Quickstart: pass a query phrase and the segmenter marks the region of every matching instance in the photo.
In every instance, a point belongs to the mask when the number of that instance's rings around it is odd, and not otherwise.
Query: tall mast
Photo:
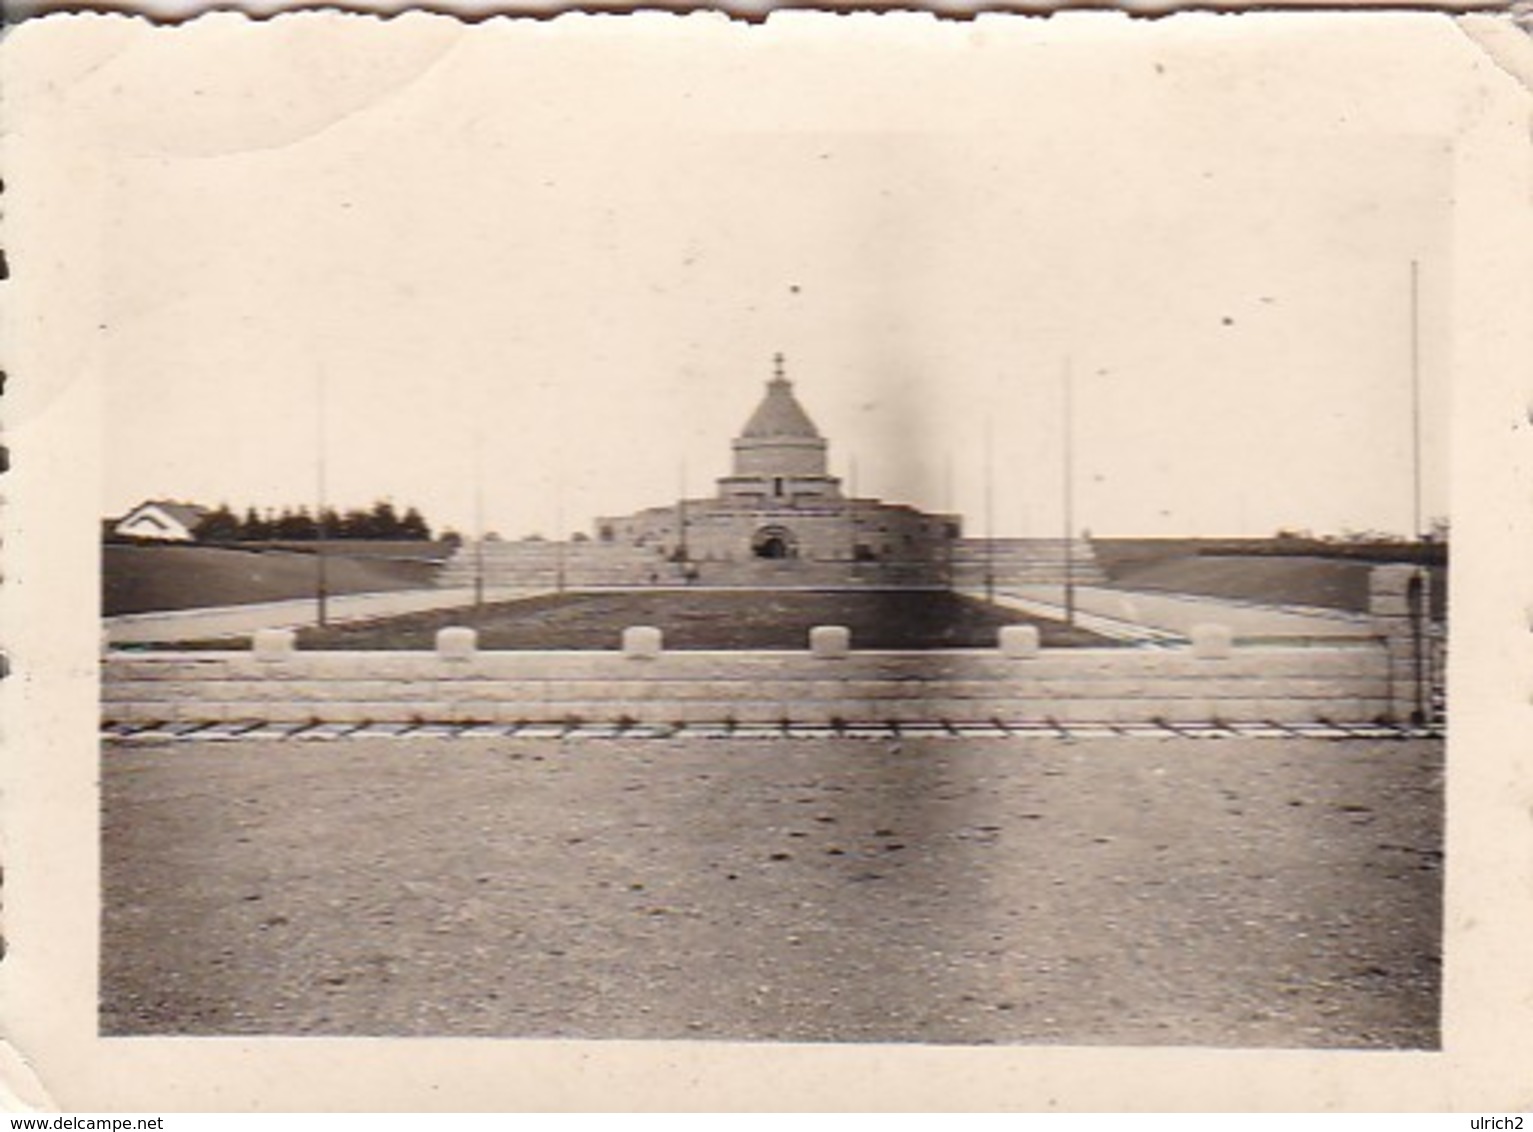
[[[484,548],[485,532],[483,476],[483,439],[482,430],[476,426],[474,438],[474,464],[473,468],[475,545],[474,556],[474,607],[476,614],[482,612],[484,601]]]
[[[324,628],[328,622],[328,584],[325,542],[326,537],[325,512],[327,505],[326,432],[326,386],[324,370],[322,365],[316,372],[316,512],[315,520],[316,546],[316,619],[319,627]]]
[[[689,558],[687,537],[688,533],[687,498],[687,469],[685,457],[678,464],[677,482],[678,560],[684,562]]]
[[[848,507],[850,518],[851,548],[851,560],[856,564],[859,529],[859,524],[857,508],[857,463],[855,454],[850,454],[849,458],[848,481],[849,492]]]
[[[1424,533],[1422,523],[1421,431],[1420,362],[1419,323],[1419,263],[1413,259],[1410,265],[1410,312],[1412,427],[1412,537],[1419,540]]]
[[[1066,623],[1073,626],[1075,619],[1074,532],[1073,403],[1073,377],[1071,361],[1068,355],[1065,360],[1063,379],[1063,441],[1062,445],[1063,473],[1063,504],[1065,579],[1064,584]]]
[[[984,458],[985,575],[984,580],[986,601],[993,604],[995,597],[994,501],[993,433],[991,422],[988,418],[985,422],[983,453]]]
[[[1417,547],[1416,572],[1409,591],[1412,634],[1415,702],[1414,722],[1420,724],[1430,721],[1431,682],[1429,644],[1427,631],[1430,612],[1428,601],[1430,579],[1423,547],[1421,453],[1421,417],[1419,315],[1419,263],[1413,258],[1410,267],[1410,307],[1412,431],[1412,538]]]

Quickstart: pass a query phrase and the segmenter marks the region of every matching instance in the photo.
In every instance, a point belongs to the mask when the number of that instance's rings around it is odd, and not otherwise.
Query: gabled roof
[[[124,517],[123,522],[151,507],[168,516],[189,530],[195,527],[208,512],[207,508],[198,505],[169,501],[160,501],[150,500],[134,508]]]
[[[741,435],[746,438],[773,438],[782,437],[818,439],[820,435],[815,426],[792,392],[791,382],[780,375],[767,382],[767,393],[746,424]]]

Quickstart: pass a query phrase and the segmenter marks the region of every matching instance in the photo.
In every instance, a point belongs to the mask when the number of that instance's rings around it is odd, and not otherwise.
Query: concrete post
[[[1201,624],[1193,627],[1191,631],[1192,648],[1194,657],[1201,659],[1226,659],[1231,656],[1233,644],[1233,634],[1229,627],[1217,624]]]
[[[477,632],[470,627],[443,627],[436,635],[436,651],[439,658],[446,661],[469,661],[477,654]]]
[[[1038,627],[1030,625],[1005,625],[999,629],[999,647],[1003,655],[1009,659],[1027,659],[1037,657],[1040,647],[1040,640]]]
[[[266,628],[255,631],[252,641],[253,656],[256,660],[266,662],[276,662],[291,659],[296,647],[296,634],[294,630],[285,628]]]
[[[622,650],[625,657],[635,660],[656,659],[663,652],[663,634],[661,629],[648,626],[631,626],[624,629],[622,636]]]
[[[842,659],[848,656],[850,649],[850,630],[842,626],[816,626],[810,629],[809,641],[811,654],[820,659]]]
[[[1397,721],[1423,721],[1430,715],[1433,678],[1431,660],[1431,630],[1429,614],[1430,576],[1425,568],[1410,564],[1397,564],[1375,566],[1369,573],[1369,612],[1374,632],[1383,642],[1388,653],[1391,715]]]

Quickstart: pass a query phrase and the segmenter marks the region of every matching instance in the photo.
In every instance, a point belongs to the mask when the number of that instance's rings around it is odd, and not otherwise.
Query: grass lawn
[[[259,603],[310,597],[315,593],[317,562],[311,546],[306,550],[228,548],[224,547],[107,545],[103,547],[103,612],[104,616]],[[357,543],[343,548],[332,545],[326,561],[328,590],[335,594],[375,592],[431,587],[444,550],[437,543],[415,543],[412,558],[409,544],[390,543],[379,546]]]
[[[1132,567],[1113,576],[1113,584],[1127,588],[1231,598],[1275,604],[1304,605],[1361,612],[1367,608],[1368,574],[1371,564],[1334,559],[1195,556],[1174,558]]]
[[[1321,557],[1233,556],[1206,555],[1178,557],[1131,565],[1110,572],[1110,585],[1125,589],[1158,591],[1256,602],[1265,604],[1311,606],[1361,613],[1367,611],[1370,562]],[[1432,616],[1439,621],[1444,617],[1447,579],[1445,567],[1431,565],[1428,569],[1432,579]]]
[[[488,605],[476,616],[472,609],[434,611],[351,625],[300,631],[301,649],[432,649],[440,627],[466,624],[478,628],[480,648],[491,650],[538,649],[609,649],[618,647],[623,627],[649,624],[663,630],[666,647],[681,649],[805,649],[810,627],[829,624],[849,627],[854,648],[891,649],[993,647],[1002,624],[1036,624],[1046,647],[1110,645],[1114,642],[1087,631],[997,607],[969,597],[942,591],[660,591],[577,592]]]

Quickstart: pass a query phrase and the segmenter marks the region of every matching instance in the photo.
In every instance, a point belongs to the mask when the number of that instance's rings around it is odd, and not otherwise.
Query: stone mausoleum
[[[703,580],[748,575],[751,580],[814,574],[933,584],[944,581],[961,528],[959,516],[930,514],[909,506],[844,495],[841,480],[828,472],[828,444],[796,397],[779,355],[765,395],[733,442],[733,471],[719,479],[715,496],[650,508],[629,516],[600,518],[595,528],[598,543],[648,549],[667,562],[692,564]]]
[[[480,569],[487,585],[548,588],[628,587],[650,585],[967,587],[1059,581],[1069,558],[1076,581],[1100,579],[1087,542],[1077,539],[1068,552],[1059,539],[976,539],[963,537],[961,517],[844,493],[841,480],[828,471],[828,444],[796,396],[778,355],[765,394],[734,441],[731,473],[718,479],[712,497],[677,500],[629,515],[598,518],[591,536],[558,542],[540,539],[465,545],[446,563],[437,580],[443,586],[469,586]]]

